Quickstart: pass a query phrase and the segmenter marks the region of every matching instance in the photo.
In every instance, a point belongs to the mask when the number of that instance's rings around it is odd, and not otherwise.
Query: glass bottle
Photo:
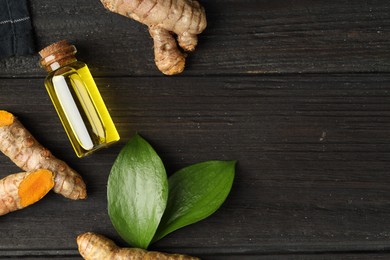
[[[75,55],[77,51],[74,45],[70,45],[67,41],[64,40],[53,44],[45,48],[39,52],[42,58],[40,61],[41,66],[46,69],[49,73],[45,80],[45,86],[63,125],[73,147],[78,157],[82,157],[119,140],[120,138],[115,126],[90,72],[86,64],[76,59]]]

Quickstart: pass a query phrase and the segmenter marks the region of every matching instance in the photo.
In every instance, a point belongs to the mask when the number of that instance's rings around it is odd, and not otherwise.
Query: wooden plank
[[[362,252],[360,253],[329,253],[307,254],[281,254],[259,255],[222,255],[224,254],[216,255],[197,255],[203,260],[234,260],[238,259],[243,260],[330,260],[328,259],[337,260],[364,260],[368,259],[372,260],[385,259],[389,259],[389,253],[374,253]],[[27,260],[35,260],[46,259],[49,257],[56,259],[68,260],[83,259],[76,253],[73,255],[61,255],[62,251],[52,252],[57,254],[40,255],[34,255],[35,252],[29,252],[19,252],[22,253],[27,253],[32,254],[27,256],[22,254],[12,255],[9,256],[16,257],[22,257]]]
[[[328,259],[337,260],[363,260],[370,259],[374,260],[379,259],[389,259],[389,253],[362,253],[346,253],[342,254],[338,253],[329,254],[331,253],[319,254],[289,254],[281,255],[277,254],[273,255],[252,255],[218,256],[207,256],[201,259],[208,260],[206,259],[221,260],[232,260],[236,259],[251,260],[330,260]]]
[[[200,43],[196,52],[189,56],[187,69],[183,75],[252,74],[276,73],[371,72],[389,72],[390,64],[390,17],[390,2],[385,0],[359,1],[322,1],[246,0],[242,1],[230,0],[216,0],[214,1],[202,1],[207,11],[208,28],[200,37]],[[38,49],[65,37],[76,44],[79,49],[79,58],[89,64],[94,74],[99,76],[148,75],[163,75],[155,68],[151,40],[145,26],[124,17],[107,12],[98,1],[79,1],[42,0],[30,2]],[[39,68],[37,55],[30,57],[12,58],[0,61],[0,77],[24,76],[28,77],[45,76],[44,72]]]
[[[83,159],[76,159],[40,79],[0,79],[0,107],[14,112],[39,140],[56,155],[66,161],[83,175],[88,185],[89,195],[87,200],[74,202],[53,194],[27,209],[0,217],[0,256],[27,251],[44,254],[48,252],[76,252],[75,237],[82,232],[93,231],[110,236],[121,245],[125,245],[111,225],[106,210],[106,182],[113,161],[123,145],[137,131],[152,144],[161,156],[169,174],[189,164],[212,159],[238,160],[237,173],[232,192],[227,201],[217,213],[201,223],[179,230],[154,245],[153,249],[199,255],[254,255],[290,253],[340,252],[389,250],[390,179],[389,175],[390,75],[339,75],[328,76],[314,75],[301,76],[177,78],[161,77],[98,78],[97,82],[115,121],[122,138],[120,143]],[[0,158],[0,177],[19,170],[5,158]]]
[[[306,254],[281,254],[259,255],[222,255],[224,254],[216,255],[198,255],[203,260],[234,260],[238,259],[243,260],[330,260],[328,259],[337,260],[364,260],[368,259],[372,260],[385,259],[389,259],[389,253],[376,253],[362,252],[360,253],[328,253]],[[74,255],[62,255],[60,250],[55,253],[57,254],[51,254],[39,256],[34,256],[34,252],[24,252],[32,255],[17,254],[16,257],[22,257],[27,260],[39,260],[45,258],[47,260],[48,256],[55,259],[69,260],[82,259],[76,252]],[[10,256],[14,257],[16,256],[11,254]]]

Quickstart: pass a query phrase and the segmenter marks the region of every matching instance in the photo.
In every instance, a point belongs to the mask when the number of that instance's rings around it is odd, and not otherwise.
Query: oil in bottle
[[[120,138],[115,126],[87,65],[76,59],[75,55],[77,51],[74,45],[70,45],[67,41],[64,40],[53,44],[45,48],[39,52],[42,58],[40,63],[49,73],[45,80],[45,86],[62,123],[72,145],[78,157],[82,157],[119,140]]]

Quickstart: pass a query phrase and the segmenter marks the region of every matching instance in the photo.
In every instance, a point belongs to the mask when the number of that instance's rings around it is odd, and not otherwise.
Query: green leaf
[[[182,169],[172,175],[169,179],[169,191],[167,207],[155,236],[153,242],[158,240],[170,233],[182,227],[192,224],[209,216],[213,213],[220,207],[227,197],[231,189],[234,177],[236,161],[209,161],[190,166]]]
[[[133,246],[146,249],[150,243],[156,231],[167,204],[168,186],[167,178],[164,166],[160,158],[150,145],[139,135],[135,135],[126,145],[119,154],[111,170],[108,181],[107,193],[108,201],[108,212],[113,225],[121,237],[127,242]]]

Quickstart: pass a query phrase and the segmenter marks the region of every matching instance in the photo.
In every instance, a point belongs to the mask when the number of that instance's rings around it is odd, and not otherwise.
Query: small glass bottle
[[[67,41],[64,40],[53,44],[45,48],[39,52],[42,58],[40,61],[41,66],[46,69],[49,73],[45,80],[45,85],[51,99],[74,149],[78,157],[82,157],[87,155],[120,139],[119,135],[91,74],[86,64],[76,59],[75,55],[77,51],[74,45],[70,45]]]

